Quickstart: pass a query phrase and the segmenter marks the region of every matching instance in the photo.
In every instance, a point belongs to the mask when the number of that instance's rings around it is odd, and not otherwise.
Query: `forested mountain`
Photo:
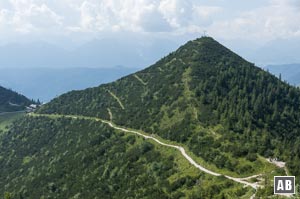
[[[259,154],[266,157],[273,156],[280,157],[287,161],[290,169],[293,174],[300,176],[299,158],[300,140],[300,113],[299,109],[300,103],[300,91],[241,58],[211,38],[204,37],[188,43],[150,67],[146,69],[112,83],[80,91],[67,93],[41,108],[40,113],[54,113],[93,116],[109,119],[108,107],[111,111],[114,121],[118,124],[156,134],[165,138],[186,144],[195,154],[216,165],[221,168],[225,167],[229,170],[242,172],[251,168],[240,168],[231,157],[244,157]],[[213,133],[203,132],[200,128],[213,129]]]
[[[110,83],[80,91],[72,91],[53,100],[39,109],[37,113],[26,117],[15,123],[0,139],[0,193],[6,192],[6,197],[25,198],[240,198],[249,198],[253,193],[250,188],[229,180],[224,176],[214,177],[198,170],[190,164],[174,149],[158,145],[154,142],[113,129],[96,121],[107,120],[124,127],[145,132],[154,137],[184,146],[193,158],[208,168],[223,174],[237,177],[258,176],[264,180],[262,189],[258,189],[256,196],[265,198],[273,194],[271,179],[273,175],[284,175],[285,170],[274,168],[265,158],[276,157],[287,162],[289,172],[300,177],[300,122],[300,91],[250,63],[229,50],[210,37],[203,37],[186,44],[148,68]],[[94,121],[87,118],[99,118]]]
[[[13,91],[0,86],[0,113],[3,112],[9,112],[23,110],[25,109],[25,106],[30,105],[31,101],[24,96]]]

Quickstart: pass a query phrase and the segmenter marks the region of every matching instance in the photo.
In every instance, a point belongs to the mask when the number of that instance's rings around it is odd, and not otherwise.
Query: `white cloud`
[[[155,14],[157,14],[155,4],[150,1],[143,0],[139,1],[129,0],[109,0],[100,2],[98,1],[86,0],[81,3],[79,10],[81,18],[79,23],[75,30],[88,31],[94,32],[106,30],[111,31],[121,30],[132,31],[142,31],[144,24],[142,24],[145,19],[146,18]]]
[[[160,3],[158,8],[160,12],[170,25],[174,28],[179,28],[185,25],[190,16],[190,14],[189,10],[191,6],[190,7],[189,2],[185,1],[175,0],[162,0]]]
[[[222,10],[220,7],[214,6],[195,6],[194,9],[196,13],[199,17],[206,18],[208,18],[218,13]]]
[[[291,0],[271,0],[267,6],[262,7],[252,10],[244,12],[234,18],[225,20],[215,21],[213,25],[209,27],[209,31],[216,35],[220,37],[232,39],[237,39],[246,38],[254,40],[258,40],[267,41],[276,39],[281,38],[285,38],[299,36],[300,28],[300,12],[299,1]]]
[[[258,2],[264,2],[261,7],[256,1],[255,6],[246,11],[244,6],[241,10],[226,5],[224,0],[216,0],[212,1],[204,0],[201,1],[193,0],[102,0],[9,0],[0,2],[0,32],[1,36],[16,34],[34,34],[61,35],[77,33],[80,34],[100,34],[103,32],[140,32],[144,33],[163,32],[167,34],[177,34],[200,33],[207,29],[211,35],[221,38],[245,38],[269,40],[274,38],[285,37],[300,36],[300,0],[264,0]],[[231,5],[236,1],[231,1]]]
[[[214,6],[201,6],[197,5],[193,7],[194,18],[193,21],[193,25],[197,25],[201,27],[206,27],[212,24],[214,20],[214,17],[223,11],[224,10],[220,7]]]
[[[11,32],[10,27],[10,21],[9,23],[11,16],[11,15],[10,11],[6,9],[2,9],[1,11],[0,9],[0,32],[2,36],[3,36],[8,33],[9,29]]]
[[[270,0],[270,4],[274,6],[287,6],[295,8],[300,8],[300,1],[298,0]]]
[[[11,13],[10,17],[4,19],[11,24],[15,31],[25,33],[30,33],[56,27],[56,30],[64,31],[87,32],[116,31],[151,32],[167,32],[176,31],[190,28],[191,26],[199,24],[200,21],[207,20],[211,14],[219,11],[214,7],[208,7],[195,6],[195,3],[191,0],[186,1],[182,0],[108,0],[104,1],[92,0],[62,0],[60,1],[54,0],[50,3],[45,0],[11,0],[4,7],[10,7],[9,13]],[[63,13],[61,10],[62,6],[65,10]]]
[[[26,33],[30,33],[34,31],[48,31],[54,27],[56,28],[63,25],[62,21],[63,17],[59,16],[44,3],[37,3],[32,0],[10,0],[9,3],[5,5],[10,9],[2,8],[0,11],[0,22],[1,26],[5,25],[7,29],[8,27],[13,32]]]

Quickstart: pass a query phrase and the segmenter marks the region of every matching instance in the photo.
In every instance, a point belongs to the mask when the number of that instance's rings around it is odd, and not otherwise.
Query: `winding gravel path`
[[[143,137],[147,139],[151,139],[163,146],[174,148],[180,151],[183,156],[194,166],[200,170],[208,174],[216,176],[221,176],[222,174],[214,172],[205,168],[197,163],[188,155],[183,147],[175,145],[168,144],[164,143],[157,139],[151,136],[145,135],[137,131],[125,129],[126,128],[119,127],[114,124],[111,122],[99,119],[97,120],[107,124],[111,127],[115,129],[130,133],[133,133]],[[254,188],[255,190],[258,188],[258,184],[256,183],[251,183],[244,180],[250,179],[256,177],[260,176],[258,175],[256,175],[244,178],[237,178],[226,175],[223,175],[227,178],[234,181],[245,185]]]
[[[243,178],[238,178],[225,175],[215,172],[205,168],[199,164],[194,161],[192,157],[187,154],[185,149],[183,147],[176,145],[168,144],[161,141],[154,137],[147,135],[144,134],[135,130],[130,130],[123,127],[120,127],[116,125],[109,121],[104,120],[97,118],[81,116],[69,115],[54,115],[40,114],[36,114],[32,113],[31,116],[42,116],[67,117],[75,119],[79,119],[82,118],[86,119],[90,119],[107,124],[114,129],[129,133],[132,133],[140,136],[145,138],[146,139],[151,139],[161,145],[179,150],[186,160],[195,167],[204,172],[211,175],[216,176],[222,176],[222,175],[228,179],[232,180],[241,184],[252,187],[256,191],[259,187],[258,183],[253,183],[247,182],[247,180],[261,176],[259,175],[255,175]],[[255,197],[255,193],[249,198],[252,199]]]

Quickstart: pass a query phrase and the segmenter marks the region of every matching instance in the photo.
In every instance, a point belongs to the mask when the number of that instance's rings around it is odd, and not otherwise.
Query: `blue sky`
[[[78,46],[95,39],[104,39],[108,37],[118,37],[122,35],[135,35],[139,37],[150,38],[168,39],[179,42],[201,36],[204,30],[210,35],[243,53],[249,50],[255,50],[278,40],[298,41],[300,37],[300,0],[253,0],[249,1],[233,0],[121,0],[2,0],[0,4],[0,44],[43,41],[63,46]]]

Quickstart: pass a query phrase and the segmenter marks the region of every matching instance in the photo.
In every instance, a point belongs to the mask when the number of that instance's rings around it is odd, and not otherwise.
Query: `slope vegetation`
[[[257,173],[263,164],[258,155],[268,157],[278,157],[286,161],[289,169],[293,174],[300,176],[299,159],[300,139],[299,135],[300,125],[300,94],[299,89],[288,85],[269,73],[264,71],[243,59],[211,38],[204,37],[190,42],[146,69],[112,83],[89,89],[67,93],[55,99],[42,108],[39,112],[50,114],[54,113],[93,116],[109,120],[110,116],[108,108],[114,116],[113,120],[117,124],[159,135],[164,138],[184,144],[197,156],[217,169],[222,170],[244,176]]]
[[[221,176],[216,177],[199,172],[184,159],[177,150],[165,148],[136,136],[117,131],[107,125],[91,119],[63,117],[49,117],[40,116],[36,117],[26,117],[18,121],[4,136],[0,142],[0,193],[5,193],[6,197],[18,198],[102,198],[180,198],[234,198],[247,197],[251,192],[249,188],[245,188],[240,184],[236,183]]]

